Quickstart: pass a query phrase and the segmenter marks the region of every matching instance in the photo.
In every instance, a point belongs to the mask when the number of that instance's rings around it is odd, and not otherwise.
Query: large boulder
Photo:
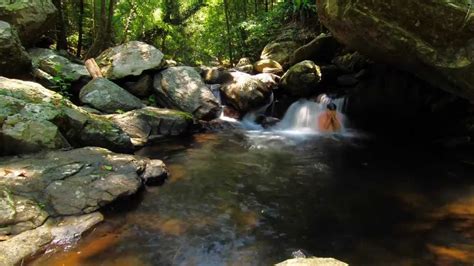
[[[30,46],[33,44],[45,33],[52,28],[54,28],[55,19],[57,10],[50,0],[19,0],[15,1],[0,1],[0,20],[6,21],[16,27],[19,33],[20,38],[25,46]]]
[[[59,94],[47,89],[36,83],[0,77],[0,154],[16,154],[32,152],[49,149],[67,148],[71,146],[97,146],[109,148],[116,151],[129,151],[133,149],[129,136],[112,122],[103,117],[89,113],[76,106]]]
[[[269,101],[272,91],[271,86],[261,81],[261,79],[242,72],[231,72],[233,79],[230,81],[222,85],[221,90],[227,102],[228,103],[239,111],[243,113],[262,106]]]
[[[210,67],[212,68],[207,67],[203,67],[201,70],[201,75],[205,83],[212,84],[221,84],[226,82],[232,79],[232,77],[227,69],[226,69],[219,67]]]
[[[261,54],[260,59],[271,59],[276,61],[281,65],[284,67],[288,65],[290,57],[295,50],[299,47],[298,43],[297,43],[293,41],[283,41],[279,42],[272,42],[265,46]]]
[[[298,97],[306,97],[316,93],[318,84],[321,80],[321,72],[319,66],[314,63],[315,62],[309,60],[305,60],[293,66],[282,76],[280,84],[283,89],[292,95]]]
[[[111,79],[119,79],[128,76],[139,76],[143,71],[160,67],[164,55],[160,50],[148,44],[137,41],[132,41],[127,43],[114,47],[108,49],[101,53],[96,59],[97,63],[105,77]]]
[[[14,76],[19,74],[26,73],[30,70],[31,66],[31,59],[23,47],[19,39],[15,29],[13,28],[7,23],[3,21],[0,21],[0,76]]]
[[[462,97],[474,101],[474,40],[474,21],[472,17],[472,2],[467,0],[446,1],[442,0],[429,0],[425,1],[405,0],[399,2],[395,5],[389,1],[382,1],[362,0],[358,1],[344,0],[317,0],[318,13],[322,22],[340,42],[367,55],[376,61],[390,63],[412,72],[436,86]]]
[[[193,121],[192,115],[180,111],[151,107],[146,107],[146,108],[135,110],[121,114],[107,116],[117,125],[130,136],[133,143],[137,146],[141,146],[156,138],[168,136],[177,136],[187,133]]]
[[[217,117],[220,111],[220,107],[218,99],[213,94],[203,81],[199,73],[194,68],[186,66],[179,67],[171,67],[155,75],[154,82],[154,88],[159,104],[164,107],[174,109],[181,110],[192,114],[195,118],[205,120],[211,120]]]
[[[317,62],[327,62],[331,60],[336,52],[341,46],[335,39],[331,34],[322,33],[319,35],[310,42],[300,47],[294,51],[291,55],[289,60],[289,64],[292,65],[305,60],[311,60]]]
[[[277,61],[270,59],[264,59],[258,61],[254,64],[254,68],[257,72],[262,73],[270,73],[279,74],[283,73],[283,68]]]
[[[55,53],[53,50],[40,48],[35,48],[33,49],[29,49],[28,51],[32,59],[33,67],[40,69],[53,77],[57,77],[62,79],[66,81],[77,81],[82,78],[87,79],[91,77],[84,65],[74,63],[62,56]]]
[[[93,212],[118,198],[134,194],[142,185],[146,179],[154,178],[165,178],[168,173],[164,164],[160,161],[132,155],[113,153],[106,149],[94,147],[88,147],[66,151],[53,151],[19,157],[3,157],[0,163],[0,187],[9,192],[6,200],[17,201],[16,199],[27,199],[34,202],[51,216],[66,215],[79,215]],[[13,219],[5,221],[0,227],[11,226],[17,220]],[[16,214],[27,210],[17,208]],[[0,213],[6,211],[0,209]]]
[[[81,89],[79,96],[81,102],[85,103],[98,110],[108,113],[114,113],[118,111],[128,111],[144,107],[144,104],[138,98],[119,86],[105,78],[98,78],[91,81]]]

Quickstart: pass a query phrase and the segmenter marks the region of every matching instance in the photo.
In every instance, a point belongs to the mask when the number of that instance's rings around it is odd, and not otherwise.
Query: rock
[[[72,82],[77,81],[82,78],[85,79],[91,79],[90,75],[84,65],[74,63],[67,59],[67,58],[57,54],[52,50],[48,49],[38,48],[33,49],[27,50],[32,58],[33,66],[40,69],[53,77],[58,77],[66,81]]]
[[[14,235],[37,227],[43,224],[48,217],[48,214],[35,202],[24,197],[12,194],[11,192],[4,188],[0,187],[0,235]],[[13,171],[7,169],[2,171],[9,171],[5,176],[10,177],[13,175],[21,175],[21,172],[16,174],[14,169]]]
[[[340,42],[368,56],[375,61],[387,63],[398,66],[415,74],[435,86],[467,99],[474,101],[474,69],[474,21],[471,14],[472,2],[466,0],[450,1],[438,0],[422,1],[410,0],[398,5],[387,2],[382,3],[367,0],[356,1],[317,0],[317,10],[321,21]]]
[[[142,178],[146,185],[161,185],[169,175],[168,169],[167,169],[165,164],[160,160],[150,160],[147,165],[144,172],[143,171]]]
[[[261,54],[260,58],[263,59],[271,59],[277,61],[278,63],[284,67],[288,65],[290,57],[292,54],[299,46],[296,42],[292,41],[283,41],[281,42],[273,42],[267,45],[266,45]]]
[[[290,57],[289,64],[292,65],[305,60],[311,60],[317,62],[321,62],[330,61],[333,57],[335,53],[340,47],[341,45],[335,40],[331,34],[322,33],[310,42],[300,47],[293,52]]]
[[[337,84],[341,86],[348,87],[355,86],[360,81],[352,75],[346,74],[348,75],[342,75],[337,78]]]
[[[348,266],[349,264],[340,261],[333,258],[320,258],[312,257],[310,258],[298,258],[290,259],[280,263],[276,264],[276,266]]]
[[[280,119],[273,117],[268,117],[264,115],[260,115],[262,116],[258,116],[256,120],[256,123],[260,124],[262,127],[266,129],[274,126],[281,121],[280,120]]]
[[[270,90],[277,89],[278,85],[279,85],[280,77],[274,74],[270,73],[263,73],[255,75],[252,77],[260,81]]]
[[[43,249],[49,244],[53,243],[62,245],[69,244],[79,237],[83,233],[90,229],[105,218],[99,213],[97,212],[75,217],[67,217],[55,219],[51,219],[43,225],[33,230],[27,231],[0,243],[0,250],[3,250],[0,254],[0,265],[17,265],[34,255]]]
[[[160,67],[164,55],[161,51],[154,47],[145,43],[137,41],[132,41],[127,43],[108,49],[101,53],[96,59],[97,63],[105,77],[109,79],[119,79],[128,76],[137,76],[141,75],[143,71],[153,69]]]
[[[231,76],[229,71],[223,68],[218,67],[214,67],[210,68],[206,67],[201,70],[201,75],[204,80],[205,83],[212,84],[221,84],[226,82],[232,79],[232,76]]]
[[[104,78],[98,78],[91,81],[81,89],[79,97],[82,102],[91,106],[94,108],[107,113],[114,113],[120,111],[128,111],[144,107],[143,103],[136,97],[114,83]]]
[[[193,121],[192,115],[180,111],[151,107],[146,107],[146,108],[135,110],[121,114],[107,116],[118,126],[131,137],[132,143],[137,146],[142,146],[146,144],[150,141],[159,137],[170,136],[177,136],[187,133]]]
[[[304,97],[308,96],[317,92],[317,86],[321,79],[321,72],[319,67],[313,61],[307,60],[299,63],[291,67],[283,76],[280,83],[281,87],[292,95],[298,97]]]
[[[277,61],[269,59],[258,60],[254,65],[254,68],[257,72],[262,73],[268,73],[279,74],[283,73],[283,68]]]
[[[31,59],[28,55],[26,51],[23,47],[19,39],[15,29],[13,28],[7,23],[3,21],[0,21],[0,76],[6,76],[10,77],[26,73],[31,69]]]
[[[261,106],[268,102],[272,91],[268,86],[258,79],[246,73],[240,72],[231,72],[232,77],[233,75],[233,80],[222,85],[221,90],[227,102],[239,111],[244,113],[250,110]]]
[[[136,81],[130,81],[124,82],[124,86],[123,87],[129,92],[134,95],[138,97],[146,97],[150,96],[153,92],[153,78],[152,76],[148,74],[143,74],[145,75],[140,76],[138,80]]]
[[[364,56],[357,52],[353,52],[351,53],[347,53],[343,55],[339,56],[333,58],[332,63],[338,67],[338,68],[344,72],[348,73],[352,73],[360,71],[364,68],[370,63],[368,59]]]
[[[100,116],[91,114],[73,104],[59,94],[47,89],[36,83],[0,77],[0,154],[15,154],[33,152],[48,149],[68,148],[70,144],[74,146],[95,146],[106,147],[116,151],[129,151],[133,148],[129,136],[112,122]]]
[[[162,177],[165,173],[163,165],[149,159],[131,155],[113,153],[105,149],[93,147],[89,147],[66,151],[53,151],[19,157],[3,157],[0,163],[0,169],[11,169],[8,173],[4,171],[0,172],[0,187],[4,187],[14,195],[22,196],[38,203],[50,216],[65,215],[78,215],[93,212],[118,198],[134,194],[141,187],[142,181],[155,178]],[[152,176],[158,172],[160,176]],[[29,182],[24,182],[26,177]]]
[[[213,119],[215,120],[207,121],[199,121],[200,128],[200,132],[211,133],[227,131],[233,131],[241,128],[241,125],[237,122],[227,121],[229,120]]]
[[[211,120],[217,117],[220,111],[219,102],[208,88],[207,88],[198,72],[192,67],[183,66],[181,67],[171,67],[155,75],[154,82],[154,89],[157,96],[158,103],[162,106],[168,108],[180,110],[192,114],[195,118],[203,120]]]
[[[9,23],[16,27],[23,44],[28,47],[34,44],[45,33],[54,27],[55,19],[57,10],[50,0],[31,0],[27,1],[0,1],[0,19]]]
[[[242,58],[241,58],[237,64],[236,63],[235,69],[242,72],[250,74],[252,74],[254,70],[254,67],[250,58],[246,57]]]

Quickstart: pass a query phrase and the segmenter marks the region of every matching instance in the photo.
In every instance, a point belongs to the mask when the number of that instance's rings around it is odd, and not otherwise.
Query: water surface
[[[472,163],[411,146],[393,145],[361,137],[311,134],[306,135],[277,132],[234,132],[228,133],[194,135],[187,140],[167,141],[141,150],[138,154],[164,160],[173,174],[162,187],[151,187],[120,209],[114,208],[107,215],[106,221],[66,251],[48,254],[35,261],[32,265],[269,265],[292,257],[292,253],[299,250],[307,254],[322,257],[334,257],[353,265],[471,265],[474,261],[474,172]]]

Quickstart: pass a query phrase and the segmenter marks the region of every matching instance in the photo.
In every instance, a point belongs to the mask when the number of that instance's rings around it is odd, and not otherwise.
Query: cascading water
[[[259,115],[263,115],[269,106],[273,103],[274,99],[274,95],[273,92],[270,96],[270,99],[268,103],[261,107],[257,109],[250,111],[244,116],[242,120],[242,124],[245,129],[254,130],[263,130],[262,126],[256,123],[256,120]]]
[[[283,118],[274,128],[275,130],[296,131],[303,133],[319,133],[318,123],[318,119],[321,114],[326,110],[326,102],[319,103],[305,99],[300,99],[291,105],[285,114]],[[339,119],[342,126],[342,130],[344,131],[345,120],[342,112],[344,108],[345,98],[338,98],[331,101],[337,106],[337,110]]]

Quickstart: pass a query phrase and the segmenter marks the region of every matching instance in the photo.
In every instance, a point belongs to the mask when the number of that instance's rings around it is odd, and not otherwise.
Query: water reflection
[[[292,252],[301,249],[312,255],[334,257],[355,265],[397,265],[466,264],[473,261],[474,191],[473,170],[471,166],[457,164],[428,151],[371,143],[359,138],[343,136],[293,135],[286,132],[236,132],[225,134],[198,135],[188,142],[172,143],[160,143],[157,147],[144,148],[140,154],[165,160],[173,175],[163,187],[148,189],[137,207],[120,214],[110,214],[105,223],[97,228],[117,237],[110,241],[101,240],[101,236],[93,233],[85,237],[76,248],[66,253],[42,257],[33,265],[53,265],[53,261],[65,261],[70,265],[106,265],[123,260],[131,265],[269,265],[291,257]],[[103,228],[111,223],[118,225],[107,230]]]

